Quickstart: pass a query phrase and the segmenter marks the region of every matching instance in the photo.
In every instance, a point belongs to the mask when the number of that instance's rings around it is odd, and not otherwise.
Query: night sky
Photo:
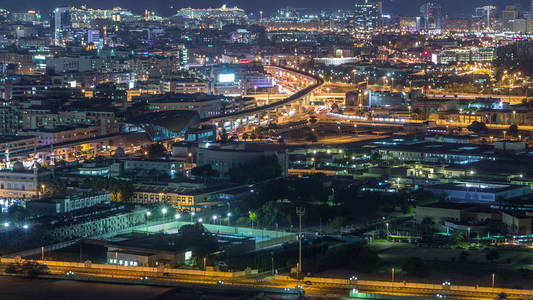
[[[224,4],[231,6],[237,5],[251,12],[256,12],[263,9],[266,13],[271,12],[277,8],[284,7],[297,7],[302,8],[325,9],[351,8],[353,5],[353,0],[331,0],[327,1],[319,0],[150,0],[38,0],[0,0],[0,8],[6,8],[12,11],[22,11],[32,9],[37,9],[44,13],[48,13],[53,7],[62,6],[78,6],[84,4],[90,7],[97,8],[110,8],[114,6],[119,6],[130,9],[136,12],[141,12],[146,8],[154,10],[161,15],[172,15],[176,9],[182,7],[218,7]],[[445,12],[453,16],[470,16],[474,7],[490,4],[495,4],[500,8],[508,4],[519,4],[525,9],[529,7],[530,0],[437,0],[445,7]],[[417,9],[426,0],[384,0],[384,13],[396,13],[402,15],[416,15]]]

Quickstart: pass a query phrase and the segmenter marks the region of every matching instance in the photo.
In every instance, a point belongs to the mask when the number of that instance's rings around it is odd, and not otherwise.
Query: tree
[[[519,133],[518,125],[514,124],[509,127],[508,132],[510,136],[517,137]]]
[[[242,136],[242,139],[245,141],[249,139],[249,134],[248,133],[244,133]]]
[[[217,177],[219,176],[219,172],[213,169],[211,165],[209,164],[194,168],[191,170],[191,174],[194,176],[202,177],[204,178]]]
[[[340,246],[331,248],[326,251],[326,260],[330,263],[331,267],[348,267],[354,270],[364,272],[374,272],[379,262],[379,256],[374,252],[364,245],[360,244],[346,244]]]
[[[256,222],[256,221],[258,217],[256,212],[251,212],[250,210],[248,217],[251,223],[251,224],[253,228],[254,222]]]
[[[339,230],[344,226],[345,222],[346,221],[344,217],[340,216],[336,216],[331,220],[330,225],[333,228]]]
[[[166,155],[167,154],[167,150],[162,144],[158,143],[154,143],[149,145],[146,150],[148,156],[154,158],[159,158]]]
[[[225,128],[223,128],[220,135],[220,139],[222,142],[226,142],[228,139],[228,134]]]
[[[485,256],[488,261],[492,262],[498,259],[499,259],[500,256],[498,251],[494,249],[492,249]]]
[[[259,182],[268,179],[279,177],[281,174],[282,170],[276,155],[266,156],[258,158],[257,160],[250,164],[245,164],[238,166],[233,167],[229,170],[228,174],[232,181],[236,182],[249,183]]]
[[[31,215],[31,211],[30,211],[26,208],[20,205],[16,204],[17,205],[13,205],[8,208],[8,213],[9,219],[13,221],[18,223],[23,221],[30,217]]]
[[[485,123],[476,121],[473,121],[467,128],[467,129],[475,133],[484,133],[488,131],[488,129]]]
[[[407,261],[403,264],[402,269],[403,271],[411,275],[421,277],[427,276],[430,274],[431,270],[430,266],[427,264],[421,259],[417,257],[411,257],[407,259]]]
[[[502,292],[499,294],[498,293],[497,299],[501,299],[501,300],[509,298],[508,297],[508,295],[506,293]]]
[[[39,185],[40,183],[40,188],[42,195],[47,196],[52,196],[61,194],[65,192],[66,191],[66,187],[63,181],[58,178],[57,177],[52,175],[53,176],[48,176],[40,180]]]
[[[120,202],[126,202],[130,200],[135,190],[132,183],[128,181],[113,179],[115,178],[108,178],[100,176],[95,176],[85,180],[82,184],[83,187],[89,188],[93,190],[99,191],[104,190],[110,193],[113,201]]]
[[[307,140],[308,141],[310,141],[312,143],[316,143],[318,140],[318,138],[316,134],[312,133],[308,135]]]
[[[455,232],[454,230],[453,237],[455,242],[460,243],[458,242],[462,242],[466,239],[465,238],[464,232],[460,231],[461,230],[456,230]]]
[[[216,238],[200,223],[190,224],[181,226],[178,232],[179,233],[176,238],[175,245],[186,245],[192,249],[193,256],[195,257],[197,263],[199,263],[201,259],[205,258],[212,253],[218,249]]]
[[[377,162],[381,161],[382,157],[380,153],[378,152],[374,152],[373,154],[372,152],[371,159],[372,161]]]

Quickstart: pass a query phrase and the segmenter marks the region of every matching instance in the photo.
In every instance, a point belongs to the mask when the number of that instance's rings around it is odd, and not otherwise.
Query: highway
[[[294,102],[299,100],[304,97],[310,94],[316,89],[320,87],[324,82],[321,77],[317,76],[294,69],[286,67],[276,66],[265,66],[265,68],[274,68],[300,75],[310,80],[314,81],[314,83],[298,91],[286,98],[276,102],[261,106],[237,112],[224,115],[218,116],[202,119],[202,123],[210,123],[222,120],[233,119],[241,117],[246,116],[254,115],[261,112],[266,112],[271,110]]]
[[[208,271],[203,275],[203,271],[194,271],[188,270],[183,272],[196,272],[196,274],[180,274],[165,272],[158,269],[146,270],[149,268],[123,267],[115,267],[110,265],[88,266],[73,266],[68,263],[64,266],[59,262],[38,261],[48,265],[51,274],[44,276],[49,278],[104,282],[122,284],[135,284],[159,286],[217,287],[223,289],[251,290],[282,294],[294,294],[303,290],[306,295],[314,297],[347,297],[350,292],[371,293],[387,295],[433,298],[438,294],[455,299],[494,299],[497,295],[504,293],[511,299],[533,299],[533,290],[506,289],[472,286],[462,286],[451,284],[426,284],[406,282],[366,281],[368,280],[310,277],[306,277],[300,281],[284,276],[262,276],[257,274],[247,275],[231,276],[227,273],[219,272],[220,276],[214,275]],[[7,262],[4,258],[1,265],[5,267]]]

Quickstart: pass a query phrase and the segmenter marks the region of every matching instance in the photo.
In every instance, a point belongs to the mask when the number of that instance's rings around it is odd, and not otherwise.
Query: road
[[[356,280],[307,277],[302,281],[297,281],[284,276],[269,277],[253,276],[227,278],[197,275],[171,274],[164,274],[156,271],[152,272],[138,271],[133,267],[127,270],[121,269],[99,269],[80,267],[76,268],[68,267],[50,266],[51,277],[57,279],[66,279],[86,281],[94,281],[124,284],[130,284],[174,287],[178,286],[193,287],[216,287],[220,289],[251,291],[260,291],[281,294],[293,294],[299,292],[297,286],[301,285],[306,294],[315,297],[345,297],[354,289],[361,292],[405,296],[428,297],[434,297],[438,294],[444,294],[455,299],[493,299],[499,294],[503,292],[511,298],[533,299],[533,290],[504,289],[483,287],[412,283]],[[69,271],[73,271],[75,275],[65,275]],[[148,276],[144,281],[140,278],[144,276]]]
[[[286,141],[285,143],[289,145],[311,145],[329,144],[327,145],[344,144],[358,142],[371,140],[380,139],[384,136],[370,135],[348,136],[339,136],[319,137],[318,141],[314,143],[309,141],[300,140],[296,140]]]

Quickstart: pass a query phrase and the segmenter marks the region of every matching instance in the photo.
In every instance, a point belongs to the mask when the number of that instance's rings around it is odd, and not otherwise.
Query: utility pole
[[[305,208],[301,207],[297,207],[296,210],[296,214],[298,215],[299,219],[299,232],[298,236],[299,246],[299,259],[297,267],[297,277],[299,281],[301,279],[300,278],[302,270],[302,218],[305,214]]]

